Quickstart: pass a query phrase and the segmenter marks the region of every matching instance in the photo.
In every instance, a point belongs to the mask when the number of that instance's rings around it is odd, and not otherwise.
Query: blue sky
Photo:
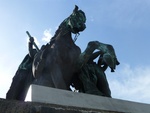
[[[0,98],[5,98],[5,95],[9,88],[13,77],[20,63],[24,57],[28,53],[27,46],[27,42],[28,38],[26,34],[27,29],[37,40],[36,42],[40,48],[40,45],[48,43],[43,39],[49,38],[54,35],[54,33],[61,22],[72,13],[75,5],[78,5],[80,9],[84,11],[86,15],[87,19],[86,24],[87,27],[85,31],[81,32],[76,42],[76,44],[80,47],[82,51],[86,48],[88,42],[90,41],[97,40],[101,42],[111,44],[115,49],[118,59],[121,64],[117,68],[115,73],[111,73],[109,69],[106,72],[107,77],[112,93],[112,97],[114,98],[145,103],[150,103],[150,89],[149,91],[150,83],[150,53],[148,49],[150,48],[150,27],[150,0],[81,0],[26,0],[22,1],[16,0],[11,1],[5,0],[4,2],[0,1],[0,12],[1,16],[0,21],[0,55],[1,53],[0,62]]]

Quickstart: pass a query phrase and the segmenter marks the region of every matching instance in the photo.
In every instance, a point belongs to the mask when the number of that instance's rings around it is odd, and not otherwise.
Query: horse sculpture
[[[80,10],[79,11],[77,6],[76,6],[71,15],[61,23],[59,27],[54,36],[49,43],[38,52],[35,56],[33,63],[33,74],[36,79],[34,82],[34,84],[36,84],[51,87],[62,89],[69,89],[70,84],[73,74],[78,70],[74,67],[76,66],[76,62],[81,52],[80,48],[76,45],[75,44],[71,36],[71,33],[77,33],[84,30],[86,28],[85,24],[86,18],[84,12]]]

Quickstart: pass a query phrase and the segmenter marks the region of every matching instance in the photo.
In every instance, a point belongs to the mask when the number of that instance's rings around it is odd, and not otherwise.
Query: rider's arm
[[[36,55],[36,51],[37,50],[33,49],[33,45],[34,39],[32,36],[29,40],[28,47],[29,52],[29,56],[32,58],[34,58],[35,53]]]

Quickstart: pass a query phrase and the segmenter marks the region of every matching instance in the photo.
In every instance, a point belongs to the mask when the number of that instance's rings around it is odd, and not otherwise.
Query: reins
[[[79,32],[75,34],[74,41],[75,42],[80,34]]]

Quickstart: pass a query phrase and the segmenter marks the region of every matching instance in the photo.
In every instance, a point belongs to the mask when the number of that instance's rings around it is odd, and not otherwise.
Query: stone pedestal
[[[149,104],[145,104],[127,101],[98,96],[80,93],[77,93],[69,91],[52,88],[42,86],[32,85],[31,86],[26,99],[26,102],[16,101],[10,100],[0,99],[0,113],[150,113],[150,106]]]
[[[53,104],[57,105],[74,107],[86,109],[96,110],[100,110],[118,112],[122,112],[139,113],[150,113],[150,105],[148,104],[144,104],[133,102],[120,100],[118,99],[114,99],[106,97],[99,96],[86,94],[82,93],[78,93],[64,90],[62,90],[54,88],[39,86],[35,85],[31,85],[29,95],[28,93],[28,97],[30,94],[31,98],[31,101],[34,102],[39,102]]]

